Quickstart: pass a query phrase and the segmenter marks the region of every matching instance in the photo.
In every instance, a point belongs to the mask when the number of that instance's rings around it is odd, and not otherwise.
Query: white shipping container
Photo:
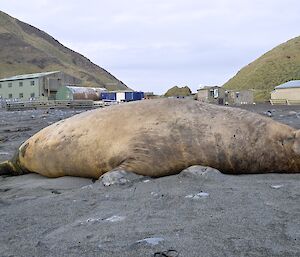
[[[118,102],[125,101],[125,92],[117,92],[116,95],[116,101]]]

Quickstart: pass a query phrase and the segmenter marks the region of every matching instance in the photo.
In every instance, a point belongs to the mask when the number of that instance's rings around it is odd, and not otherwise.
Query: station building
[[[299,104],[300,102],[300,80],[294,80],[287,82],[277,86],[275,88],[271,93],[271,103],[275,103],[290,104],[296,103]]]
[[[214,86],[210,87],[205,87],[197,90],[197,100],[210,103],[222,105],[234,105],[253,104],[254,101],[253,92],[252,90],[227,90],[222,87],[217,86]]]
[[[58,71],[50,71],[52,72],[47,72],[30,74],[26,74],[5,78],[0,79],[0,99],[15,99],[26,100],[33,99],[44,100],[48,100],[55,99],[55,95],[59,88],[65,85],[78,85],[82,82],[78,79],[62,72]]]

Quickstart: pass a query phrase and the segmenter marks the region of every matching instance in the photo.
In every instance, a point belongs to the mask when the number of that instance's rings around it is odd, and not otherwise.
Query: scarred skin
[[[269,118],[240,109],[225,107],[202,103],[198,101],[171,99],[157,99],[134,102],[86,112],[58,122],[43,129],[34,135],[22,144],[13,160],[0,164],[0,172],[20,174],[30,172],[34,172],[49,177],[72,176],[98,178],[108,171],[120,169],[138,174],[156,177],[178,173],[189,166],[196,165],[209,166],[217,169],[224,173],[236,174],[278,172],[283,173],[295,173],[300,172],[300,132],[286,125],[276,122]]]

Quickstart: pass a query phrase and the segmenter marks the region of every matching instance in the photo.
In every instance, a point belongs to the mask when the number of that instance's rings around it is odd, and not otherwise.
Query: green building
[[[73,84],[80,84],[80,80],[76,78],[59,71],[53,71],[49,72],[19,75],[7,78],[0,79],[0,99],[18,99],[23,100],[36,99],[40,100],[55,99],[55,96],[58,89],[64,85]]]

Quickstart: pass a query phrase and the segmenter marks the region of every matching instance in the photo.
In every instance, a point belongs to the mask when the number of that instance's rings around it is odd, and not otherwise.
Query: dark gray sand
[[[105,187],[99,182],[88,179],[69,177],[54,179],[45,178],[35,174],[13,177],[0,176],[0,257],[17,256],[116,256],[120,257],[133,256],[154,257],[154,253],[170,250],[169,256],[213,257],[224,256],[300,256],[300,174],[273,174],[236,176],[224,175],[212,169],[205,171],[200,167],[194,167],[178,175],[154,179],[142,177],[128,184]],[[43,111],[7,112],[0,110],[0,161],[10,158],[19,144],[41,128],[62,118],[74,115],[76,111],[57,111],[51,110],[48,114]],[[270,110],[272,118],[300,129],[300,107],[277,107],[265,105],[243,107],[265,115],[271,115],[266,111]]]

